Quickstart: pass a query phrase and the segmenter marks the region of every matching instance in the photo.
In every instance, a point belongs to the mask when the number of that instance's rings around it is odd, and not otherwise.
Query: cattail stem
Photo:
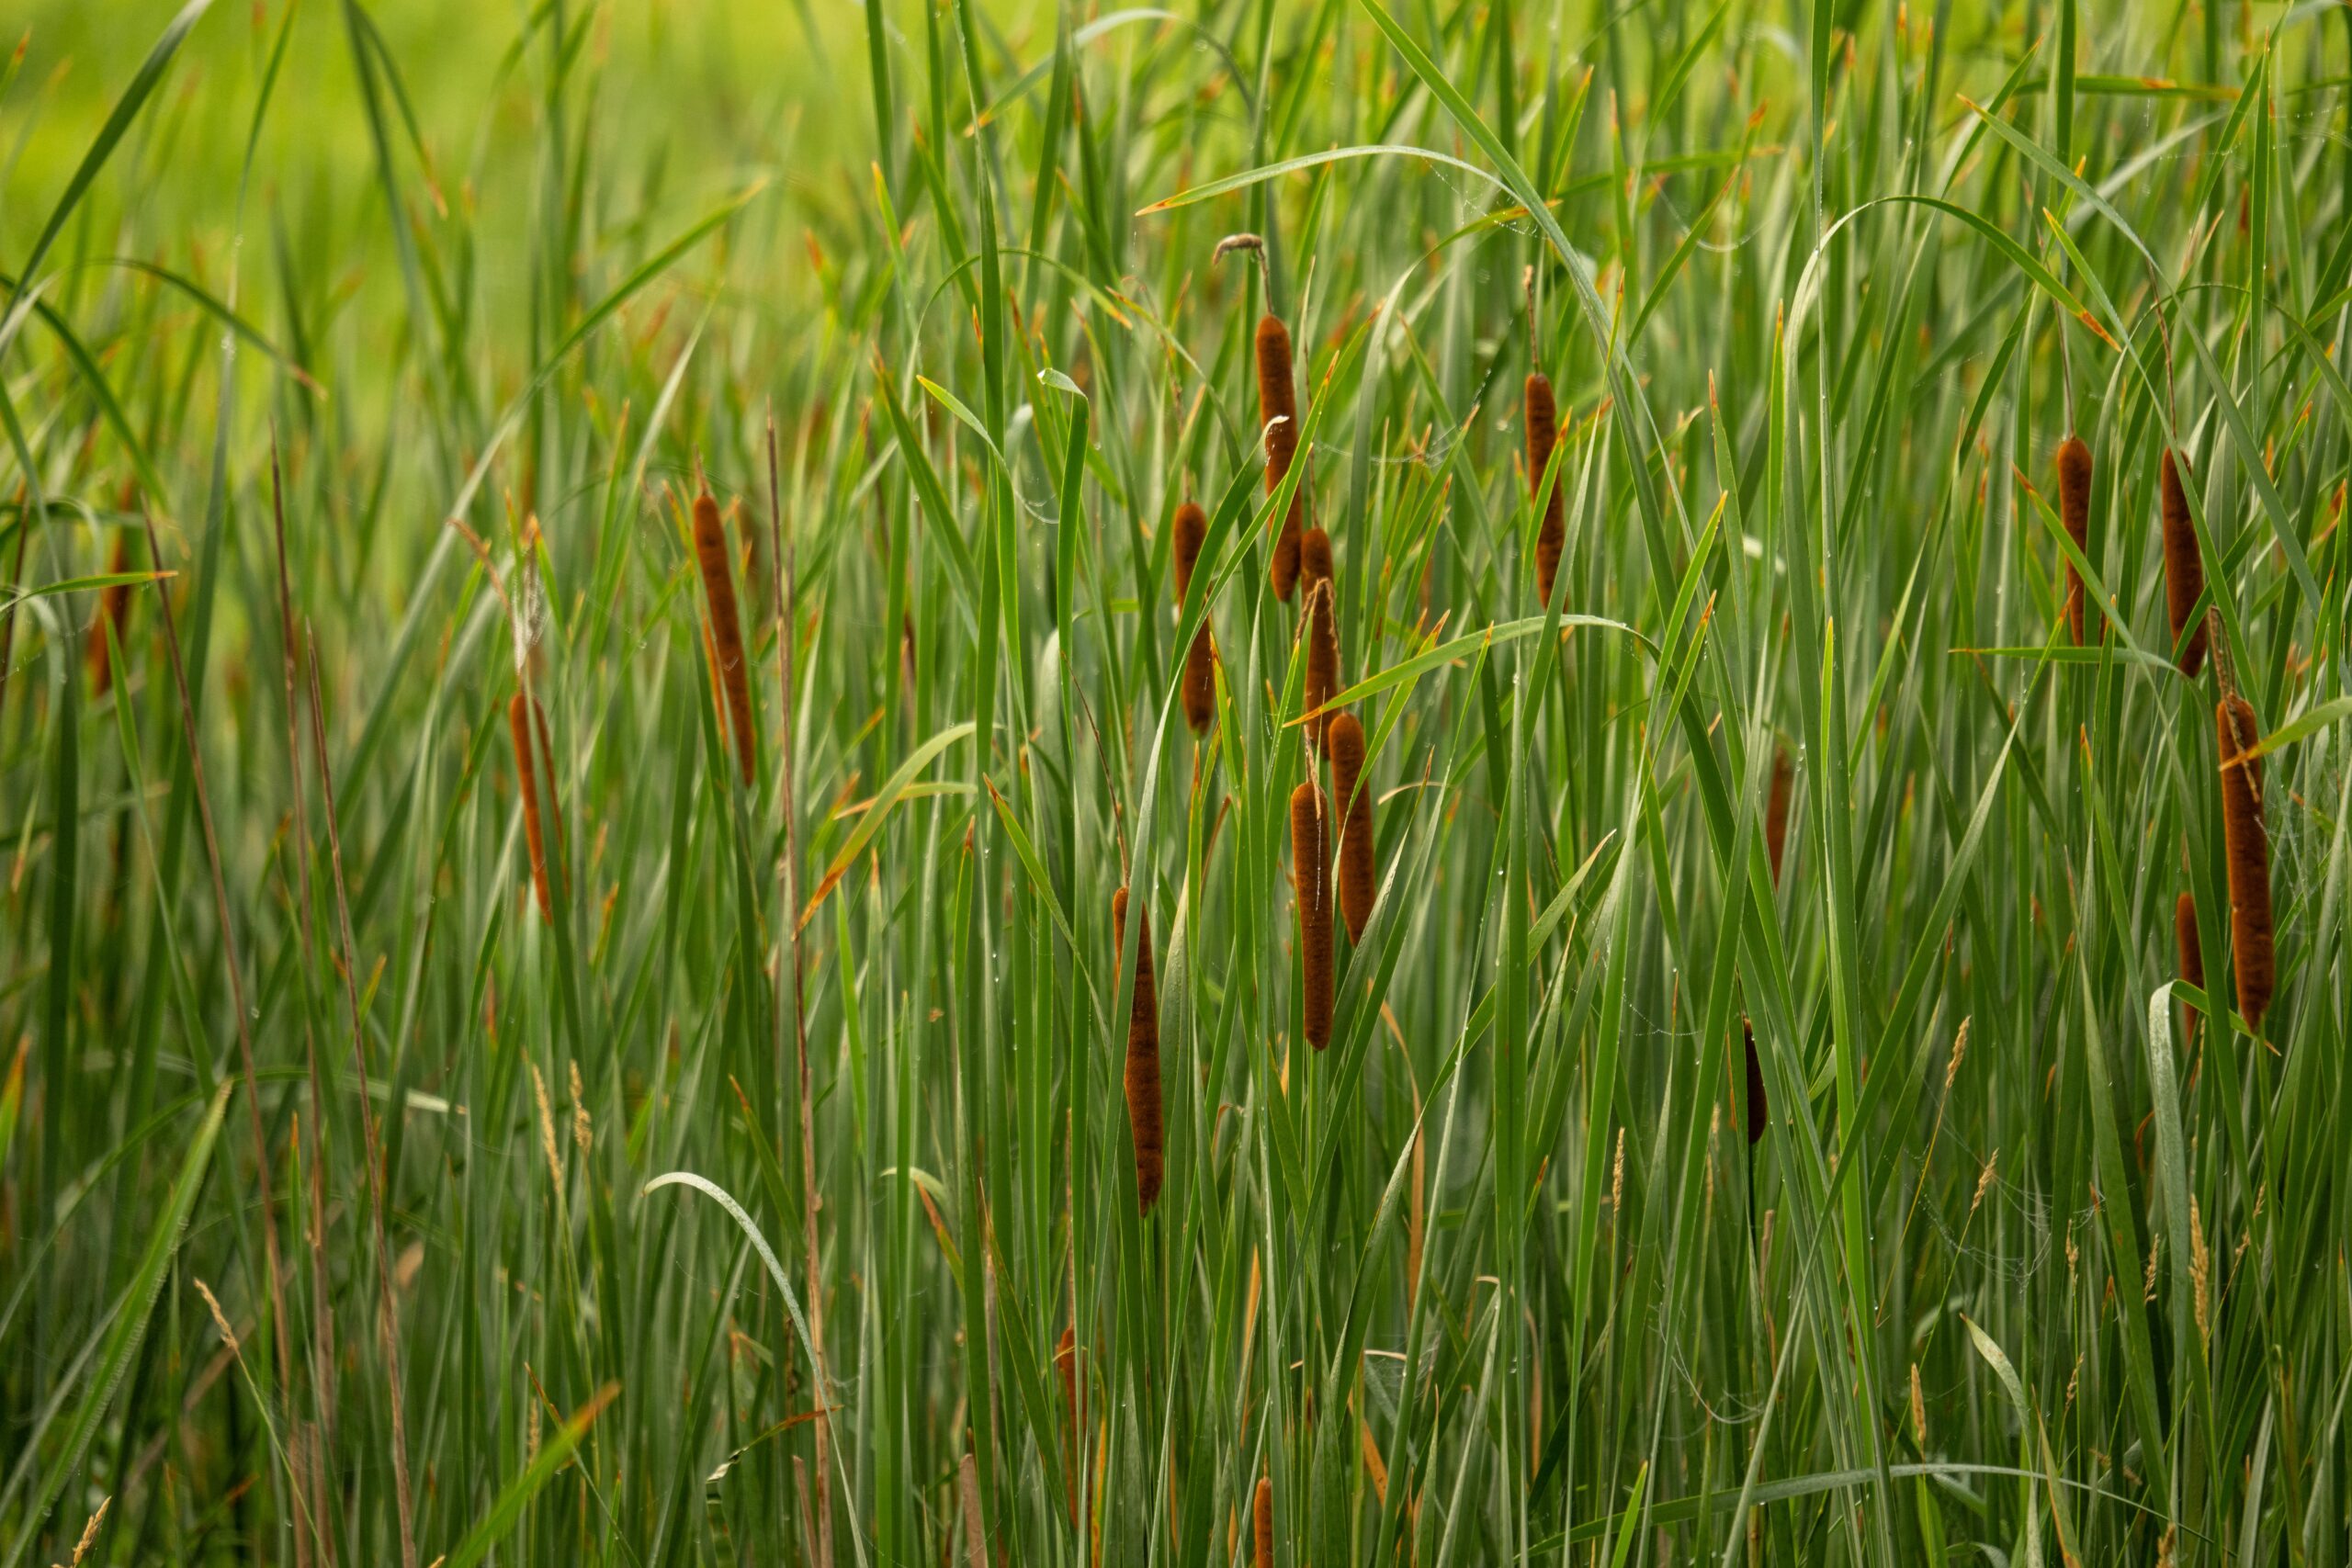
[[[510,734],[514,750],[526,838],[537,902],[544,920],[552,925],[554,914],[540,796],[542,783],[554,815],[559,854],[563,838],[560,808],[556,796],[552,748],[543,710],[535,695],[519,688],[509,702]]]
[[[1333,774],[1333,796],[1341,816],[1336,871],[1338,903],[1352,943],[1360,942],[1376,897],[1376,855],[1369,783],[1364,777],[1366,744],[1361,723],[1354,715],[1343,712],[1335,716],[1326,735]]]
[[[1299,575],[1306,587],[1306,655],[1305,710],[1311,715],[1327,706],[1341,688],[1340,650],[1336,614],[1336,589],[1329,539],[1324,529],[1307,530],[1300,539]],[[1306,728],[1309,742],[1321,746],[1334,714],[1325,713],[1308,722]]]
[[[1148,911],[1139,911],[1136,963],[1124,1077],[1134,1142],[1139,1213],[1148,1215],[1159,1195],[1163,1174],[1163,1130],[1159,1052],[1159,1020]],[[1113,906],[1114,951],[1124,952],[1129,898],[1126,887],[1114,892]]]
[[[1215,720],[1215,657],[1213,638],[1205,619],[1187,649],[1181,695],[1188,727],[1197,735],[1206,733]],[[1196,502],[1186,502],[1174,515],[1172,547],[1176,599],[1180,608],[1186,598],[1205,537],[1207,524],[1205,513]]]
[[[1526,378],[1523,395],[1523,421],[1528,484],[1532,501],[1543,494],[1543,480],[1558,439],[1557,408],[1552,385],[1547,376],[1537,370]],[[1562,487],[1556,479],[1544,505],[1535,542],[1536,581],[1544,606],[1551,605],[1565,536]]]
[[[2196,604],[2205,590],[2201,556],[2176,454],[2169,448],[2163,453],[2160,473],[2160,491],[2166,604],[2172,639],[2177,648]],[[2187,647],[2179,653],[2179,669],[2193,679],[2201,669],[2207,654],[2208,628],[2200,620]]]
[[[1255,332],[1255,356],[1266,459],[1265,486],[1269,496],[1276,492],[1291,470],[1300,442],[1291,335],[1280,319],[1269,312],[1260,320]],[[1293,497],[1276,537],[1270,578],[1278,599],[1290,600],[1300,574],[1300,540],[1306,494],[1303,482]]]
[[[747,787],[756,782],[756,741],[750,692],[750,665],[746,656],[726,533],[715,501],[707,491],[697,495],[694,504],[693,530],[695,552],[705,589],[709,616],[710,654],[726,699],[728,725],[736,750],[741,780]]]
[[[2085,558],[2088,558],[2087,523],[2093,468],[2092,453],[2078,435],[2069,435],[2057,450],[2056,460],[2061,521],[2068,536]],[[2070,558],[2065,572],[2066,593],[2065,611],[2073,640],[2077,647],[2086,645],[2085,582]]]
[[[2259,759],[2241,759],[2259,740],[2256,716],[2245,698],[2232,693],[2217,705],[2217,732],[2232,925],[2232,955],[2239,1009],[2249,1029],[2257,1034],[2274,991],[2275,969],[2273,915]]]
[[[1290,806],[1294,871],[1303,979],[1302,1006],[1304,1033],[1312,1046],[1320,1051],[1329,1043],[1334,1001],[1332,908],[1329,883],[1329,828],[1324,799],[1312,778],[1295,788]]]

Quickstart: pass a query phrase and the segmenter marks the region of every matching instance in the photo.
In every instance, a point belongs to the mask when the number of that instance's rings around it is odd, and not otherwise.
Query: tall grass
[[[39,0],[0,74],[0,1562],[1041,1564],[2346,1562],[2352,1337],[2352,913],[2346,536],[2334,503],[2352,468],[2352,46],[2337,8],[1203,0],[1148,9],[949,0],[780,6],[580,0],[508,6]],[[1139,1159],[1133,1046],[1148,1021],[1158,1162]],[[2265,941],[2253,948],[2245,808],[2257,787]],[[1290,418],[1268,429],[1264,321],[1276,322]],[[1314,581],[1283,598],[1282,538],[1316,541]],[[2078,487],[2050,479],[2068,435],[2098,456]],[[1553,391],[1554,439],[1527,427],[1531,369]],[[1327,705],[1349,777],[1319,784]]]

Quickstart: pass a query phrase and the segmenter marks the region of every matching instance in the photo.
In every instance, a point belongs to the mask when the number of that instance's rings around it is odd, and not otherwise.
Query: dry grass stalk
[[[706,489],[695,497],[693,512],[694,548],[707,604],[709,649],[716,675],[725,693],[727,719],[744,785],[755,783],[757,742],[749,686],[750,666],[745,649],[726,532],[717,503]]]
[[[1329,1045],[1334,1004],[1333,943],[1328,842],[1329,831],[1324,799],[1311,778],[1294,789],[1290,807],[1295,883],[1303,980],[1303,1030],[1309,1043],[1318,1051]]]
[[[537,903],[544,920],[552,924],[554,917],[541,804],[541,788],[553,813],[558,852],[560,856],[563,832],[560,807],[557,800],[552,748],[543,710],[535,694],[519,688],[509,702],[510,734],[514,750],[527,844]]]

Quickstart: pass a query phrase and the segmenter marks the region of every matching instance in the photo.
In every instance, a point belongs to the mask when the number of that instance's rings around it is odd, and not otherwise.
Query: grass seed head
[[[1558,434],[1557,409],[1551,382],[1545,375],[1536,371],[1526,378],[1523,399],[1525,454],[1531,501],[1541,493],[1545,468],[1551,461]],[[1535,540],[1537,583],[1542,603],[1547,607],[1552,602],[1558,563],[1562,553],[1565,534],[1562,486],[1557,479],[1546,502]]]
[[[2232,925],[2232,956],[2240,1010],[2249,1028],[2258,1033],[2275,986],[2273,913],[2259,759],[2238,761],[2258,739],[2257,719],[2250,704],[2242,695],[2226,695],[2217,706],[2217,732]]]
[[[757,746],[750,692],[750,663],[745,649],[726,532],[716,502],[707,491],[696,495],[693,511],[694,547],[709,611],[710,650],[726,699],[727,719],[744,785],[755,783]]]
[[[1334,1001],[1333,940],[1326,803],[1311,778],[1293,790],[1290,807],[1294,873],[1303,981],[1302,1009],[1304,1031],[1309,1043],[1319,1051],[1329,1043]]]
[[[1139,1211],[1148,1215],[1159,1195],[1163,1174],[1163,1130],[1159,1052],[1159,1020],[1148,910],[1139,911],[1136,964],[1124,1074],[1125,1089],[1133,1133]],[[1124,952],[1129,898],[1126,887],[1114,892],[1113,902],[1114,952]]]
[[[1342,712],[1333,716],[1326,736],[1331,763],[1333,785],[1332,797],[1340,814],[1336,874],[1338,904],[1352,944],[1361,941],[1376,897],[1376,855],[1369,783],[1364,777],[1366,745],[1361,723],[1353,714]]]
[[[1215,654],[1212,636],[1205,620],[1187,650],[1182,690],[1182,703],[1188,726],[1196,734],[1205,734],[1215,720]],[[1207,517],[1198,503],[1188,502],[1178,508],[1174,517],[1172,547],[1176,599],[1180,608],[1187,595],[1207,529]]]
[[[1255,355],[1266,462],[1265,492],[1273,494],[1290,471],[1299,446],[1298,412],[1294,378],[1292,341],[1287,329],[1278,317],[1269,313],[1260,320],[1255,332]],[[1290,600],[1300,574],[1300,536],[1306,494],[1303,482],[1295,493],[1277,536],[1270,577],[1278,599]]]
[[[2062,525],[2077,549],[2088,558],[2087,525],[2093,467],[2091,452],[2078,435],[2069,435],[2057,450],[2056,464]],[[2078,647],[2086,644],[2085,583],[2070,559],[2066,570],[2066,615],[2073,640]]]
[[[2193,609],[2204,588],[2201,558],[2181,475],[2179,458],[2168,448],[2162,455],[2160,476],[2162,537],[2167,613],[2173,642],[2177,647]],[[2180,651],[2180,670],[2193,678],[2201,670],[2207,652],[2209,631],[2201,618],[2185,649]]]

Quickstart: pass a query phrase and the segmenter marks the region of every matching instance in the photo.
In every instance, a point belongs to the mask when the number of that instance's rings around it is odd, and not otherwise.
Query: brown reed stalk
[[[1139,912],[1136,964],[1124,1075],[1125,1094],[1133,1133],[1139,1213],[1148,1216],[1160,1192],[1163,1174],[1163,1129],[1159,1051],[1159,1019],[1148,909]],[[1113,901],[1114,953],[1124,951],[1129,890],[1123,887],[1115,891]]]
[[[2202,991],[2205,984],[2194,897],[2185,890],[2177,897],[2175,919],[2180,978]],[[2199,1014],[2194,1006],[2185,1006],[2184,1046],[2194,1038]]]
[[[1764,1077],[1751,1021],[1743,1020],[1745,1040],[1747,1139],[1751,1147],[1759,1143],[1769,1127],[1769,1104]]]
[[[2093,463],[2090,450],[2078,435],[2069,435],[2057,450],[2056,459],[2061,520],[2068,536],[2086,558],[2088,553],[2087,525]],[[2086,645],[2085,583],[2070,558],[2067,563],[2065,612],[2074,642],[2077,647]]]
[[[1523,419],[1528,486],[1532,501],[1542,494],[1544,478],[1558,440],[1558,417],[1554,390],[1547,375],[1533,369],[1526,378],[1523,395]],[[1543,605],[1551,605],[1565,536],[1562,484],[1556,479],[1544,507],[1535,543],[1536,581]]]
[[[1333,773],[1333,796],[1340,815],[1336,875],[1338,903],[1352,943],[1360,942],[1376,897],[1376,854],[1369,783],[1365,778],[1366,740],[1360,722],[1354,715],[1343,712],[1334,716],[1326,737]]]
[[[1324,529],[1314,528],[1300,536],[1299,576],[1306,586],[1306,654],[1305,711],[1311,715],[1325,707],[1340,689],[1340,653],[1336,616],[1336,589],[1329,539]],[[1325,713],[1306,724],[1307,739],[1319,748],[1325,739],[1333,714]]]
[[[743,784],[750,787],[756,780],[756,742],[750,691],[750,664],[745,651],[727,537],[717,502],[706,489],[694,500],[693,532],[695,551],[707,602],[711,656],[725,694],[728,717]]]
[[[1196,734],[1205,734],[1215,720],[1215,653],[1212,635],[1205,619],[1188,648],[1182,686],[1182,704],[1188,726]],[[1175,577],[1175,596],[1180,608],[1188,593],[1208,526],[1206,513],[1196,502],[1187,502],[1178,508],[1173,520],[1172,549]]]
[[[1334,1003],[1333,943],[1328,825],[1324,798],[1312,778],[1295,788],[1290,805],[1294,871],[1303,979],[1302,1009],[1304,1032],[1317,1051],[1329,1046]]]
[[[2233,692],[2217,705],[2217,731],[2232,924],[2233,964],[2241,1015],[2257,1036],[2275,986],[2275,952],[2268,852],[2262,795],[2260,759],[2241,759],[2259,740],[2256,716],[2246,699]]]
[[[1270,1478],[1261,1476],[1255,1487],[1252,1515],[1252,1562],[1255,1568],[1273,1568],[1274,1551],[1272,1507],[1272,1491]]]
[[[2160,477],[2163,557],[2165,561],[2166,606],[2173,642],[2177,647],[2186,624],[2204,589],[2201,558],[2176,453],[2167,448],[2162,456]],[[2209,629],[2201,618],[2187,647],[2180,653],[2179,668],[2192,679],[2201,670],[2208,649]]]
[[[535,694],[519,688],[509,702],[510,733],[515,754],[519,787],[537,902],[544,920],[552,925],[554,917],[539,792],[542,783],[555,813],[556,840],[560,853],[562,821],[556,794],[552,748],[543,710]]]
[[[1292,339],[1283,321],[1270,312],[1261,318],[1255,332],[1255,356],[1266,459],[1265,488],[1270,496],[1280,488],[1295,462],[1299,443],[1298,411],[1294,377]],[[1277,535],[1269,578],[1278,598],[1289,601],[1300,576],[1301,536],[1306,493],[1303,475]]]
[[[101,593],[99,613],[88,629],[85,655],[95,696],[103,697],[112,689],[113,671],[107,640],[110,628],[116,641],[127,644],[127,628],[134,583],[116,583],[106,588]],[[126,535],[119,532],[114,542],[107,570],[109,575],[123,575],[132,570]]]
[[[1785,746],[1776,744],[1772,775],[1768,800],[1765,827],[1768,852],[1774,886],[1779,886],[1782,868],[1792,786],[1793,765]]]

